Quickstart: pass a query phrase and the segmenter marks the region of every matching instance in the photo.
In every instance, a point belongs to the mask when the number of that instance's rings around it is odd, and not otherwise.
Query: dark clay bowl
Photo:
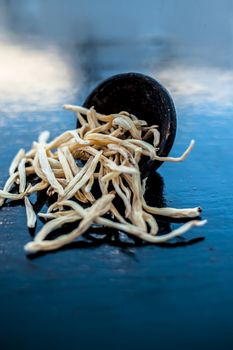
[[[161,140],[160,141],[158,155],[163,156],[167,156],[171,149],[175,138],[176,130],[176,114],[174,105],[171,97],[165,88],[153,78],[137,73],[126,73],[113,76],[100,83],[90,94],[86,99],[83,106],[89,108],[93,106],[96,110],[96,111],[104,114],[115,113],[122,111],[127,111],[135,115],[140,119],[146,120],[149,126],[155,124],[159,126]],[[157,169],[162,163],[157,161],[149,161],[145,157],[140,164],[140,168],[143,176],[147,176],[152,171]]]

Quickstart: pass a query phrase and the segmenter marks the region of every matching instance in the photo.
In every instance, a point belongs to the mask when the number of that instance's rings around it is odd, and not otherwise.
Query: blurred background
[[[169,89],[178,107],[191,107],[192,111],[217,113],[228,112],[233,108],[233,74],[232,70],[233,44],[233,0],[174,0],[130,0],[126,1],[106,0],[93,1],[77,0],[58,1],[54,0],[0,0],[0,111],[16,111],[28,109],[53,109],[65,102],[81,101],[86,94],[87,83],[89,90],[98,81],[114,73],[133,71],[140,71],[155,77]]]

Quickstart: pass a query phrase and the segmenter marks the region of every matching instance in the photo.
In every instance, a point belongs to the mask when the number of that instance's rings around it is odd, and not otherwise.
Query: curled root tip
[[[28,256],[29,255],[34,254],[38,252],[38,250],[35,246],[34,242],[30,242],[28,243],[24,246],[24,250]]]
[[[190,143],[193,147],[195,144],[195,140],[193,138]]]
[[[207,220],[199,220],[201,221],[196,221],[195,227],[196,226],[204,226],[207,222]]]

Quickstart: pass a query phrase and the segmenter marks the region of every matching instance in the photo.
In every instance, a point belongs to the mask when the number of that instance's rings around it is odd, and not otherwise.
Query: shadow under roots
[[[112,233],[105,234],[102,232],[100,238],[95,234],[86,232],[83,236],[81,240],[70,243],[56,250],[47,252],[45,251],[30,255],[26,256],[31,260],[41,257],[48,254],[55,254],[60,251],[64,251],[76,249],[94,249],[104,245],[120,248],[121,252],[128,255],[135,256],[135,254],[129,249],[136,248],[142,248],[148,246],[153,245],[152,243],[146,242],[139,239],[130,238],[122,240],[121,233]],[[155,245],[156,247],[168,249],[190,246],[201,242],[206,238],[202,237],[198,237],[188,240],[183,238],[177,237],[171,242],[166,242]]]
[[[91,228],[81,236],[81,239],[68,244],[61,248],[53,251],[43,252],[39,252],[28,256],[29,259],[33,259],[44,255],[48,253],[53,254],[59,251],[64,251],[74,249],[92,249],[104,245],[114,246],[120,248],[123,253],[128,253],[130,248],[143,247],[155,244],[143,241],[139,238],[120,232],[112,228],[95,226]],[[149,206],[162,207],[166,206],[166,201],[164,195],[164,182],[162,177],[156,171],[150,174],[147,180],[146,189],[144,197]],[[198,237],[191,239],[187,239],[183,236],[179,236],[167,242],[156,244],[156,247],[171,249],[171,248],[184,247],[199,243],[205,239],[204,237]],[[159,235],[167,234],[172,231],[171,222],[176,223],[183,223],[189,221],[189,219],[175,219],[158,216],[156,218],[159,228]],[[67,234],[79,226],[77,222],[71,224],[67,224],[49,234],[46,239],[51,240],[63,235]],[[34,208],[36,212],[40,211],[43,206],[52,204],[56,198],[54,197],[48,198],[45,191],[38,194]],[[121,201],[118,198],[115,203],[123,216],[124,214],[124,208]],[[46,222],[45,220],[41,219],[41,221]]]

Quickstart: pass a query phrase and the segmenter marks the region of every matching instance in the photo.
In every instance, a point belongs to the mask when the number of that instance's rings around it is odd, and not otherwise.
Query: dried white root
[[[0,197],[3,198],[13,200],[20,200],[24,198],[25,196],[26,194],[27,196],[27,191],[17,194],[18,193],[12,193],[2,190],[0,190]]]
[[[20,162],[24,157],[25,156],[25,152],[24,149],[20,149],[17,153],[13,160],[12,161],[12,162],[9,169],[9,175],[11,176],[15,171],[17,169]]]
[[[25,163],[26,161],[24,157],[20,162],[18,167],[19,175],[19,193],[23,193],[25,191],[26,185],[26,176]]]
[[[139,167],[139,162],[142,156],[146,156],[153,160],[175,162],[182,162],[190,152],[194,144],[193,139],[185,152],[179,157],[161,157],[157,155],[160,137],[157,125],[147,126],[147,123],[124,111],[117,114],[103,115],[96,112],[94,108],[88,109],[79,106],[65,105],[65,109],[74,111],[79,118],[80,128],[68,130],[48,143],[49,131],[41,132],[37,142],[33,142],[32,149],[25,153],[23,149],[19,150],[12,162],[9,170],[10,176],[0,193],[0,207],[6,200],[17,200],[24,199],[26,210],[28,228],[33,228],[36,224],[36,214],[28,196],[46,189],[48,196],[57,195],[57,200],[48,208],[47,213],[38,213],[39,217],[49,220],[37,234],[32,242],[28,243],[25,247],[26,253],[32,253],[57,249],[71,242],[85,232],[89,227],[98,225],[113,228],[152,243],[161,243],[186,232],[194,226],[203,226],[207,221],[191,220],[170,233],[163,235],[158,235],[158,225],[154,215],[175,218],[197,218],[201,212],[200,207],[183,209],[167,208],[158,208],[147,205],[144,196],[146,188],[146,180],[141,179]],[[47,236],[53,231],[68,223],[77,222],[77,228],[66,235],[62,235],[55,239],[48,240]],[[116,204],[112,202],[116,196],[125,209],[125,218],[118,210]],[[32,186],[28,182],[28,176],[33,174],[39,178],[38,182]],[[19,185],[19,193],[12,193],[11,191],[14,185]],[[100,192],[96,199],[95,189],[98,185]],[[83,165],[77,164],[77,160],[83,160]],[[152,138],[153,145],[145,140]],[[111,219],[104,217],[107,213],[111,215]],[[85,209],[78,203],[85,203]]]
[[[14,173],[10,176],[6,182],[2,191],[4,192],[2,193],[8,193],[10,191],[19,175],[17,171],[16,173]],[[0,208],[4,203],[5,198],[0,196]]]
[[[174,218],[194,218],[200,215],[202,210],[200,207],[193,208],[179,209],[171,208],[167,207],[163,208],[157,208],[148,206],[145,202],[144,200],[143,203],[143,208],[148,212],[155,215],[164,216]]]
[[[36,224],[37,218],[37,217],[35,213],[32,205],[30,201],[27,196],[23,198],[25,199],[24,200],[26,209],[27,223],[28,228],[34,228]]]
[[[87,212],[83,217],[82,221],[80,222],[79,226],[70,233],[66,235],[62,235],[57,238],[53,240],[47,241],[49,240],[42,240],[52,231],[48,230],[48,225],[52,223],[50,221],[47,225],[47,231],[45,227],[44,231],[40,231],[36,237],[35,236],[34,242],[30,242],[25,245],[25,251],[29,253],[35,253],[39,251],[53,250],[61,247],[71,242],[78,237],[88,229],[96,218],[105,214],[110,208],[111,203],[114,197],[114,195],[109,194],[104,196],[97,200]],[[68,220],[77,220],[77,216],[72,216],[70,217],[54,219],[53,221],[61,219]],[[61,225],[57,226],[60,227]]]
[[[38,144],[37,155],[38,153],[38,158],[40,163],[41,169],[43,173],[52,187],[57,191],[59,195],[63,195],[63,188],[57,180],[56,176],[55,176],[53,171],[49,163],[44,145],[42,144]]]

